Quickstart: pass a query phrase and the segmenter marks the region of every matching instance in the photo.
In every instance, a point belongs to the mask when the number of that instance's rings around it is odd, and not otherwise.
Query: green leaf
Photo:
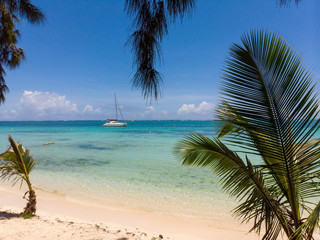
[[[17,145],[11,136],[9,135],[10,148],[5,152],[0,155],[0,177],[3,179],[12,179],[13,185],[19,181],[25,181],[30,189],[31,183],[29,177],[30,173],[35,168],[36,162],[31,154],[29,149],[24,148],[21,143]]]
[[[289,238],[298,239],[309,239],[318,223],[318,206],[314,207],[313,200],[320,197],[318,182],[320,175],[320,140],[313,137],[320,128],[318,95],[314,92],[315,86],[312,76],[303,64],[301,58],[281,36],[267,31],[253,31],[243,36],[241,44],[233,44],[230,50],[230,55],[223,70],[223,78],[221,91],[223,96],[217,110],[217,116],[223,123],[218,135],[219,139],[215,138],[210,139],[198,134],[189,136],[178,144],[175,151],[185,165],[210,168],[220,177],[222,187],[241,202],[234,211],[235,215],[245,221],[254,220],[253,230],[259,232],[264,226],[265,234],[262,239],[276,239],[282,230]],[[310,219],[306,222],[302,217],[307,212],[311,212]],[[225,144],[235,148],[237,152],[230,150]],[[248,156],[255,156],[254,161],[249,161]]]

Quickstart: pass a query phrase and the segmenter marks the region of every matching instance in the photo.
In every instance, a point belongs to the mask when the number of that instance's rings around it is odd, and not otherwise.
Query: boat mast
[[[116,117],[117,121],[118,119],[118,111],[117,110],[118,106],[116,97],[116,93],[114,93],[115,101]]]

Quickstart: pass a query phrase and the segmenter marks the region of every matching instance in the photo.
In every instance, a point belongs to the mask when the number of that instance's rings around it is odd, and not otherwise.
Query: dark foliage
[[[173,23],[178,17],[182,20],[185,15],[191,12],[195,5],[195,0],[126,0],[125,8],[129,16],[135,17],[134,18],[133,26],[135,30],[133,34],[129,37],[128,42],[131,46],[134,54],[134,66],[136,70],[132,82],[133,87],[140,88],[145,99],[149,99],[153,98],[156,100],[161,94],[161,90],[162,78],[159,72],[155,69],[157,61],[155,60],[161,61],[161,48],[160,43],[164,36],[168,34],[168,23]]]
[[[131,46],[134,56],[134,67],[136,71],[133,77],[132,86],[142,90],[143,97],[146,99],[153,99],[157,100],[161,93],[162,78],[159,72],[155,69],[157,62],[156,60],[161,61],[161,46],[160,44],[164,36],[168,35],[168,23],[174,23],[179,18],[182,20],[186,15],[190,14],[195,7],[196,3],[196,0],[126,0],[125,5],[125,10],[129,16],[134,17],[133,28],[135,29],[133,34],[129,37],[128,42]],[[276,0],[276,1],[280,7],[284,7],[289,6],[292,1],[298,4],[303,0]]]
[[[299,3],[303,1],[301,0],[278,0],[278,2],[280,5],[281,6],[289,6],[292,1],[293,1],[297,4],[299,4]]]
[[[7,67],[13,69],[20,65],[21,62],[25,57],[23,49],[17,47],[18,40],[20,36],[18,29],[17,30],[16,25],[20,20],[20,18],[25,18],[29,23],[35,24],[43,22],[45,18],[42,12],[28,0],[0,0],[0,104],[5,101],[5,95],[8,90],[4,77],[6,73],[4,68]]]

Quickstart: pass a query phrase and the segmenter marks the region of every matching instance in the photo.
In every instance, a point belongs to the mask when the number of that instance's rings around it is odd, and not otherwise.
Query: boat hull
[[[110,122],[112,123],[107,123],[103,124],[103,127],[126,127],[127,125],[127,123],[119,122],[114,123]]]

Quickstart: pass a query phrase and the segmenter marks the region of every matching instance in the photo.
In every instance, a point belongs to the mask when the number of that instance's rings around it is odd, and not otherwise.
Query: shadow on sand
[[[19,214],[15,213],[8,212],[4,211],[0,211],[0,220],[4,220],[14,218],[18,218],[19,216]]]

